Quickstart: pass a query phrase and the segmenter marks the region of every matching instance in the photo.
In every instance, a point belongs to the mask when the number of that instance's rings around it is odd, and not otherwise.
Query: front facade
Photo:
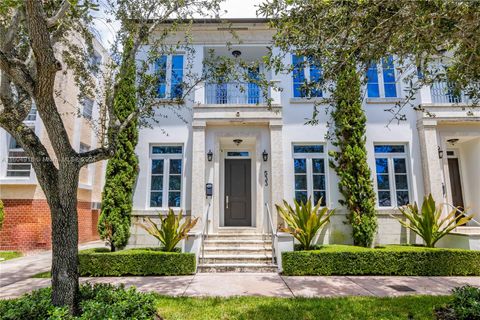
[[[160,109],[155,123],[149,128],[141,129],[136,152],[140,161],[140,170],[134,196],[134,221],[166,211],[169,206],[201,219],[192,238],[200,239],[206,233],[213,238],[229,234],[267,235],[280,223],[274,206],[284,199],[291,203],[293,199],[322,198],[323,204],[337,210],[331,222],[319,236],[318,243],[352,243],[351,233],[345,217],[346,211],[339,205],[338,177],[328,164],[328,151],[333,149],[330,141],[326,139],[328,116],[320,105],[319,124],[315,126],[304,125],[306,119],[311,117],[314,101],[322,101],[322,93],[316,92],[313,98],[302,97],[301,82],[319,76],[319,70],[312,65],[287,74],[266,74],[267,78],[277,82],[282,91],[270,90],[269,95],[273,102],[271,111],[267,108],[256,86],[250,83],[198,83],[185,105]],[[377,198],[379,228],[374,244],[406,243],[419,241],[390,216],[398,213],[396,207],[415,201],[421,202],[425,194],[432,193],[438,202],[447,202],[470,209],[470,213],[480,214],[480,112],[458,107],[466,106],[467,98],[454,96],[438,84],[420,89],[414,102],[437,114],[435,118],[409,107],[405,107],[406,121],[388,124],[393,115],[384,111],[403,99],[403,84],[397,73],[394,59],[389,58],[368,70],[368,83],[363,106],[367,116],[366,146]],[[211,52],[219,56],[231,56],[234,51],[247,61],[261,60],[266,53],[273,33],[262,20],[231,20],[232,26],[242,43],[227,49],[226,44],[235,41],[222,25],[213,21],[198,22],[193,26],[191,50],[162,57],[167,76],[162,81],[161,98],[169,98],[176,91],[176,83],[168,80],[184,76],[186,60],[192,63],[190,72],[201,72],[204,57]],[[133,224],[129,246],[142,246],[155,243],[144,231]],[[186,242],[185,250],[200,252],[201,241]],[[285,63],[292,64],[301,57],[287,54]],[[264,72],[261,65],[258,72]]]
[[[10,250],[29,251],[41,249],[49,249],[51,245],[51,221],[49,207],[44,194],[37,180],[35,173],[25,152],[15,139],[4,130],[0,128],[0,199],[4,202],[5,220],[0,235],[0,250]],[[56,104],[61,115],[71,144],[77,152],[83,152],[98,146],[98,137],[92,126],[99,118],[99,109],[94,97],[86,98],[81,101],[77,97],[79,90],[75,83],[73,73],[69,70],[66,74],[58,73],[56,81],[56,91],[60,93],[56,98]],[[80,172],[79,185],[77,194],[78,206],[77,204],[79,227],[79,241],[84,242],[99,239],[97,227],[106,162],[99,162],[83,168]],[[25,122],[27,125],[31,126],[54,159],[54,153],[41,120],[34,105]],[[101,70],[110,56],[99,42],[94,39],[95,58]]]

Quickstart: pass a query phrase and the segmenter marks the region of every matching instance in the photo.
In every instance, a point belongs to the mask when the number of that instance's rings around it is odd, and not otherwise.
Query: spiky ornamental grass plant
[[[339,150],[329,152],[331,158],[330,165],[336,172],[339,178],[339,189],[344,198],[340,203],[348,209],[348,219],[352,227],[353,243],[357,245],[367,247],[372,245],[377,228],[377,220],[375,206],[375,194],[370,169],[367,162],[367,152],[365,146],[366,116],[362,107],[361,92],[360,87],[361,83],[359,74],[353,61],[347,61],[344,68],[340,73],[333,93],[334,107],[331,113],[335,126],[332,144]]]
[[[138,141],[138,133],[137,120],[133,120],[129,124],[119,135],[118,149],[114,156],[108,162],[106,172],[106,179],[103,192],[101,213],[98,225],[98,230],[101,238],[109,243],[112,252],[123,247],[127,244],[130,234],[131,218],[133,190],[138,172],[138,160],[135,154],[135,148]],[[124,43],[125,47],[122,60],[121,71],[122,77],[118,82],[117,94],[115,96],[114,105],[114,112],[120,121],[125,121],[126,118],[135,111],[137,99],[136,100],[135,75],[136,71],[135,62],[131,55],[131,51],[133,46],[133,41],[130,36]]]
[[[280,215],[287,225],[279,230],[290,233],[300,242],[303,250],[311,250],[313,246],[312,243],[319,230],[326,224],[328,223],[331,216],[334,212],[334,210],[330,210],[326,207],[321,208],[321,198],[314,207],[310,197],[305,204],[302,200],[300,203],[295,200],[294,201],[295,208],[293,208],[284,199],[283,206],[276,205],[277,210]]]
[[[138,225],[160,241],[163,246],[165,252],[173,252],[176,246],[182,239],[186,238],[188,233],[196,224],[199,218],[192,219],[190,216],[183,218],[183,212],[181,209],[177,216],[172,209],[169,207],[169,213],[164,217],[160,212],[158,215],[161,224],[157,224],[147,217],[147,224],[138,223]],[[182,218],[185,221],[181,224]]]
[[[462,211],[457,208],[455,208],[442,218],[443,209],[441,205],[437,206],[436,203],[431,194],[425,196],[421,207],[419,211],[417,203],[407,205],[399,208],[400,211],[407,221],[405,221],[393,216],[400,224],[418,234],[425,241],[425,246],[433,248],[438,241],[457,227],[465,224],[474,217],[471,215],[465,215]],[[456,216],[460,214],[460,218]]]

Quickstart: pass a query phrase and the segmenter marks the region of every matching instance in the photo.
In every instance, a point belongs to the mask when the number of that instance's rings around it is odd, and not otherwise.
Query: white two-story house
[[[338,209],[330,223],[319,236],[318,243],[352,243],[351,232],[346,217],[346,210],[339,205],[338,177],[328,164],[328,152],[333,147],[326,137],[328,116],[320,104],[319,125],[305,126],[305,120],[311,117],[314,102],[322,101],[323,92],[314,92],[315,97],[302,97],[301,83],[306,79],[313,80],[322,72],[313,65],[295,69],[293,73],[275,74],[259,66],[258,70],[284,90],[271,89],[272,108],[268,109],[258,87],[252,83],[211,83],[207,80],[197,84],[184,105],[162,107],[151,127],[141,129],[136,150],[140,163],[140,170],[134,195],[134,221],[166,211],[169,207],[183,210],[185,214],[201,218],[192,235],[184,244],[184,250],[200,253],[200,268],[207,270],[258,270],[272,267],[272,254],[278,256],[284,244],[293,240],[280,233],[272,238],[272,229],[276,232],[279,221],[275,207],[284,199],[291,203],[293,199],[322,198],[325,206]],[[363,104],[367,117],[366,144],[377,200],[379,226],[375,244],[407,243],[418,241],[390,215],[399,213],[395,208],[414,201],[421,202],[425,194],[432,193],[436,200],[467,208],[478,216],[480,212],[480,111],[462,108],[469,102],[465,97],[453,96],[442,83],[422,88],[413,103],[424,106],[435,118],[407,106],[405,122],[387,124],[393,115],[385,111],[404,98],[403,84],[398,74],[395,58],[386,58],[369,69]],[[162,56],[159,64],[166,76],[160,79],[159,98],[173,98],[181,89],[178,85],[186,73],[187,60],[192,65],[190,72],[202,72],[204,58],[211,52],[218,56],[237,57],[247,61],[261,61],[272,41],[273,30],[269,29],[264,19],[231,19],[229,27],[235,31],[237,40],[221,21],[213,20],[199,20],[194,22],[191,32],[190,50]],[[142,246],[154,243],[153,239],[133,223],[130,246]],[[304,58],[286,54],[286,64],[293,64]],[[173,44],[183,36],[171,40]],[[138,60],[146,59],[139,53]]]

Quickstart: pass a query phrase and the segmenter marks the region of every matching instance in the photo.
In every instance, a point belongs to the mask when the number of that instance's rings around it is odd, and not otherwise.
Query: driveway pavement
[[[3,292],[3,287],[7,286],[20,281],[25,280],[36,274],[51,270],[52,251],[45,251],[45,252],[37,253],[5,261],[0,263],[0,291]],[[104,246],[104,241],[94,241],[79,245],[80,250]]]
[[[448,295],[452,288],[468,284],[480,287],[480,277],[415,277],[337,276],[325,277],[321,276],[289,277],[279,275],[275,273],[201,273],[196,275],[186,276],[160,277],[111,277],[81,278],[81,282],[121,284],[128,286],[135,286],[141,291],[152,291],[163,295],[178,296],[218,296],[222,297],[239,296],[245,296],[298,297],[327,297],[350,296],[376,296],[380,297],[418,294],[437,295]],[[13,298],[35,289],[50,286],[50,279],[36,279],[28,278],[0,288],[0,298]]]

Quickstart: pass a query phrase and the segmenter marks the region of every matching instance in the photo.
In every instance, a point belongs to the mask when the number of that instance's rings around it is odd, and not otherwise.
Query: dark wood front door
[[[224,202],[225,222],[225,226],[251,226],[251,159],[225,159],[225,197]]]
[[[461,184],[459,167],[459,163],[457,158],[449,158],[448,161],[449,172],[450,182],[451,189],[452,203],[455,207],[459,207],[462,211],[464,208],[463,196]],[[457,214],[457,219],[461,215]]]

